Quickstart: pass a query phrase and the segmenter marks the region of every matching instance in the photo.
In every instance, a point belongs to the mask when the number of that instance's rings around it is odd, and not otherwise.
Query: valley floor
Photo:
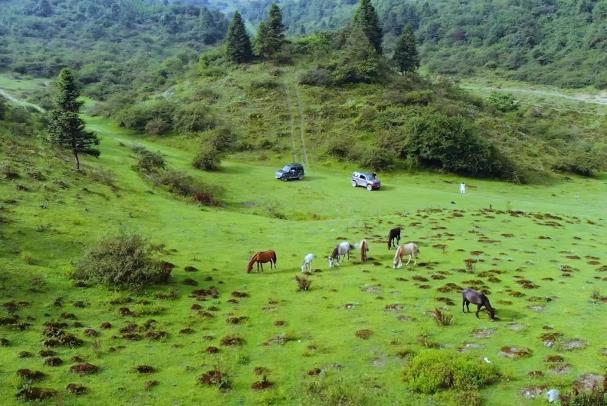
[[[435,174],[398,174],[382,176],[383,190],[371,193],[350,187],[351,167],[313,167],[304,181],[283,183],[272,179],[280,161],[263,162],[248,155],[225,163],[219,173],[203,173],[190,167],[194,152],[176,148],[161,140],[139,138],[98,117],[87,117],[88,126],[102,136],[100,160],[87,160],[87,164],[114,172],[115,187],[104,186],[35,155],[14,164],[45,167],[43,181],[28,177],[0,182],[0,262],[1,321],[17,314],[24,330],[0,324],[0,338],[8,340],[0,348],[0,404],[18,404],[19,368],[41,371],[47,376],[32,386],[57,389],[62,404],[330,404],[341,398],[348,404],[447,404],[450,395],[430,397],[409,392],[402,378],[408,354],[434,346],[459,350],[496,364],[504,377],[480,393],[489,405],[543,404],[544,388],[569,386],[584,373],[605,374],[607,351],[604,335],[607,268],[605,202],[607,198],[607,179],[563,178],[547,187],[465,179],[469,192],[464,197],[458,194],[459,177]],[[106,234],[123,228],[140,232],[162,247],[162,258],[176,265],[171,283],[136,294],[97,288],[75,288],[67,276],[88,246]],[[133,169],[136,160],[129,146],[140,144],[163,154],[170,166],[225,188],[224,208],[204,208],[176,198],[144,181]],[[42,355],[44,323],[52,320],[66,322],[69,331],[85,341],[81,347],[53,349],[64,365],[49,366]],[[416,241],[422,249],[417,265],[395,270],[385,240],[388,230],[398,225],[404,228],[403,242]],[[460,313],[460,288],[470,286],[488,290],[500,320]],[[325,258],[339,241],[369,239],[371,261],[361,264],[357,257],[330,271]],[[278,252],[278,269],[246,275],[245,267],[251,252],[268,249]],[[316,253],[310,292],[297,292],[295,279],[305,253]],[[216,368],[225,373],[232,385],[227,391],[198,383],[199,376]],[[453,325],[439,328],[429,314],[436,306],[455,316]],[[84,360],[100,368],[94,375],[77,375],[69,367]],[[90,392],[80,398],[65,391],[69,382],[85,385]],[[251,387],[264,376],[275,385],[262,391]],[[139,365],[152,365],[157,372],[143,375],[133,369]],[[516,359],[513,347],[528,350],[528,356]],[[535,401],[522,395],[537,389],[540,394]],[[0,155],[1,160],[12,160],[6,148]]]

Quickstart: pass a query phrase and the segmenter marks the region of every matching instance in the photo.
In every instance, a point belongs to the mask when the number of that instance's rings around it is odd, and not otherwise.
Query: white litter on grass
[[[559,390],[555,389],[550,389],[547,393],[548,402],[551,403],[553,403],[559,400],[560,396],[560,394]]]
[[[490,364],[492,362],[486,357],[483,358],[483,359],[486,363]]]

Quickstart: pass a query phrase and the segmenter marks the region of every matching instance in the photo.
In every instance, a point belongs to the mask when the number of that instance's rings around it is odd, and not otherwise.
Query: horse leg
[[[479,315],[479,313],[483,305],[481,304],[479,305],[477,305],[476,317],[479,318],[480,318]]]
[[[462,303],[462,312],[466,313],[465,312],[465,306],[467,303],[467,301],[464,296]]]
[[[411,261],[412,256],[413,255],[409,254],[408,261],[406,264],[406,265],[410,265],[409,264]]]

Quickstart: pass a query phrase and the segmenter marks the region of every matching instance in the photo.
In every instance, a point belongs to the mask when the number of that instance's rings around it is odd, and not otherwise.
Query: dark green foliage
[[[454,389],[460,391],[466,391],[480,388],[497,382],[500,375],[497,367],[492,364],[487,364],[478,359],[470,357],[449,350],[427,350],[419,353],[407,365],[404,376],[405,381],[413,391],[428,394],[433,394],[443,390]]]
[[[497,151],[497,149],[479,136],[477,128],[469,121],[460,117],[449,117],[440,113],[429,112],[412,119],[407,125],[407,142],[403,151],[403,155],[417,159],[425,166],[443,169],[447,171],[477,176],[498,177],[517,181],[513,165]]]
[[[117,235],[106,236],[87,252],[77,265],[72,277],[76,280],[88,283],[102,284],[113,287],[132,289],[159,282],[167,281],[168,276],[167,271],[163,269],[161,265],[153,260],[150,246],[147,240],[139,234],[121,232]]]
[[[518,102],[513,95],[506,93],[493,92],[488,98],[488,103],[498,110],[502,112],[509,112],[514,111],[518,109]]]
[[[263,58],[272,58],[280,53],[285,42],[285,27],[282,21],[282,13],[278,5],[274,3],[270,8],[268,19],[266,21],[262,21],[259,26],[255,46],[257,55]]]
[[[56,83],[56,93],[54,99],[55,108],[50,112],[49,117],[48,130],[50,142],[54,145],[71,150],[76,160],[76,168],[80,170],[80,164],[79,155],[84,154],[99,157],[100,151],[93,147],[99,144],[99,140],[93,132],[86,131],[84,122],[79,116],[79,112],[81,103],[78,99],[79,95],[79,91],[76,85],[75,80],[69,69],[62,70]]]
[[[163,84],[169,78],[183,71],[186,66],[197,59],[199,52],[222,40],[226,33],[228,24],[223,13],[183,2],[172,2],[140,0],[110,0],[101,2],[94,0],[38,0],[34,1],[12,0],[2,0],[0,8],[0,70],[10,70],[32,75],[49,77],[58,74],[63,67],[82,70],[81,79],[86,86],[85,91],[96,98],[102,98],[135,85]],[[168,57],[179,62],[169,65],[163,63]]]
[[[375,9],[370,0],[361,0],[358,8],[355,14],[353,22],[353,26],[362,30],[367,37],[377,53],[382,53],[383,30],[382,29],[379,18]]]
[[[193,165],[195,168],[207,171],[215,171],[220,169],[221,159],[219,153],[216,149],[212,148],[205,148],[193,159]]]
[[[231,62],[238,64],[250,62],[253,58],[253,53],[251,43],[241,16],[239,12],[235,12],[233,19],[228,31],[226,52],[228,57]]]
[[[149,129],[155,132],[157,128],[161,128],[165,134],[167,127],[173,128],[174,105],[162,99],[158,99],[142,103],[135,103],[120,111],[116,116],[117,121],[124,127],[139,132],[144,132]]]
[[[607,402],[607,386],[603,384],[603,388],[598,385],[589,390],[574,388],[570,391],[561,395],[561,404],[564,406],[604,406]]]
[[[215,120],[206,104],[199,102],[189,104],[181,105],[176,108],[174,120],[174,130],[179,133],[186,134],[205,131],[214,128],[216,124]]]
[[[396,44],[395,51],[392,60],[401,73],[415,71],[419,68],[420,62],[416,46],[416,39],[412,27],[408,25]]]

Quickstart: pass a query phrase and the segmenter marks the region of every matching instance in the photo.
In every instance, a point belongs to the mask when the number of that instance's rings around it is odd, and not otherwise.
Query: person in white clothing
[[[466,187],[465,183],[461,182],[463,183],[460,183],[460,194],[464,195],[465,193],[466,195]]]

